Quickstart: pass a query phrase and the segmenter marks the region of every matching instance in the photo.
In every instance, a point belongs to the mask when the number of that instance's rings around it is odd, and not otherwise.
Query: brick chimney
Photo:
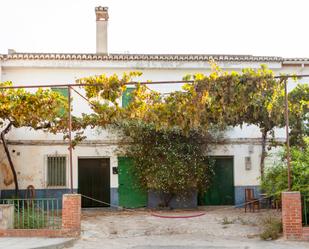
[[[99,6],[95,8],[96,20],[96,53],[99,54],[107,54],[108,52],[108,46],[107,42],[108,34],[108,18],[109,20],[108,11],[108,7],[103,7]]]

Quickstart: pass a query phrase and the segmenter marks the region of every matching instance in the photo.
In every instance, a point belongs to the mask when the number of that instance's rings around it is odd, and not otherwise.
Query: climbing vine
[[[1,132],[1,140],[13,177],[15,188],[15,196],[18,196],[19,192],[18,179],[14,163],[11,156],[6,139],[6,135],[10,132],[12,128],[17,128],[24,127],[36,130],[42,130],[46,131],[57,132],[58,130],[65,131],[67,125],[64,121],[67,112],[62,112],[68,108],[66,99],[58,93],[50,90],[45,90],[39,89],[35,92],[30,92],[23,89],[0,89],[0,127],[3,128]],[[0,86],[12,86],[12,82],[0,83]]]
[[[145,187],[172,192],[182,191],[181,185],[197,188],[209,181],[211,173],[203,157],[210,144],[214,144],[219,140],[215,134],[223,133],[228,127],[248,125],[256,125],[261,130],[262,138],[261,175],[264,171],[264,160],[266,156],[266,144],[268,136],[274,136],[274,128],[284,126],[284,85],[282,80],[275,77],[273,72],[265,66],[255,69],[244,69],[240,72],[225,72],[212,63],[212,72],[208,75],[202,74],[186,75],[183,80],[191,82],[184,84],[181,90],[172,92],[166,97],[142,84],[136,83],[133,90],[130,94],[130,103],[124,108],[120,103],[120,98],[127,89],[127,83],[137,79],[142,74],[138,72],[124,73],[122,78],[115,74],[110,76],[102,75],[87,77],[78,80],[83,86],[93,112],[92,114],[84,114],[81,118],[73,117],[73,130],[82,130],[87,127],[111,127],[122,135],[128,142],[125,148],[127,155],[135,157],[136,169],[146,169],[150,164],[156,171],[146,170],[148,175],[152,172],[153,179],[163,180],[154,184],[143,172],[139,174],[140,180]],[[2,144],[7,147],[5,136],[11,128],[27,127],[46,130],[55,133],[59,132],[66,133],[67,113],[59,110],[68,108],[66,100],[56,92],[40,89],[33,93],[27,91],[23,89],[0,89],[0,123],[3,128],[1,135]],[[299,86],[289,94],[289,106],[291,114],[291,133],[297,141],[307,135],[308,103],[308,86]],[[174,170],[170,165],[178,165],[179,172],[184,172],[178,178],[166,169]],[[189,161],[194,162],[192,173],[188,171]],[[82,134],[77,133],[77,142],[85,138]],[[208,173],[206,179],[203,175],[205,168]],[[179,188],[172,182],[177,179]],[[159,172],[160,164],[165,170]],[[13,83],[7,82],[0,85],[10,85]],[[157,153],[162,153],[160,161]],[[141,150],[144,156],[138,155]],[[18,190],[17,181],[14,182]],[[166,176],[159,175],[165,172]]]
[[[309,84],[299,84],[288,94],[289,100],[289,106],[290,112],[289,116],[290,126],[290,137],[291,145],[295,147],[304,148],[308,147],[308,142],[305,141],[309,134]]]
[[[131,141],[126,147],[126,155],[132,157],[135,164],[135,170],[142,185],[147,189],[152,189],[173,194],[183,193],[185,189],[198,189],[202,186],[206,189],[209,184],[212,172],[204,159],[210,144],[215,144],[218,140],[216,136],[212,136],[214,130],[219,134],[225,131],[227,127],[232,127],[252,124],[258,126],[262,134],[261,175],[264,170],[264,160],[266,156],[266,147],[267,135],[273,134],[274,128],[282,126],[284,87],[283,82],[275,78],[273,72],[264,66],[257,69],[244,69],[241,73],[233,72],[224,72],[212,63],[213,69],[210,75],[198,74],[185,76],[183,80],[191,82],[184,84],[181,91],[175,91],[164,97],[158,92],[151,90],[146,86],[137,83],[132,91],[129,105],[125,107],[120,106],[118,100],[126,90],[126,84],[136,77],[140,76],[140,72],[132,72],[120,78],[116,75],[108,77],[104,75],[81,79],[77,82],[85,84],[86,95],[90,100],[94,113],[93,118],[97,124],[104,127],[111,126],[121,131],[125,138]],[[92,87],[93,83],[100,84]]]

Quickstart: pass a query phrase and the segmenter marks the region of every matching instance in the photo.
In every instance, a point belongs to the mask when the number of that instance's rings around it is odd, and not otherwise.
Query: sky
[[[189,0],[28,0],[0,0],[0,53],[6,53],[9,48],[21,52],[48,52],[71,53],[95,53],[95,17],[94,8],[99,5],[109,7],[108,49],[110,53],[154,53],[209,54],[236,54],[265,55],[289,57],[309,57],[309,0]]]

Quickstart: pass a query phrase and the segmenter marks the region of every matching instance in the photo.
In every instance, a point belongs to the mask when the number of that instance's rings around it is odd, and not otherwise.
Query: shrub
[[[207,146],[211,139],[210,135],[205,135],[198,131],[190,131],[186,136],[178,129],[157,130],[153,125],[145,124],[141,122],[133,122],[123,125],[124,134],[129,138],[131,142],[126,149],[126,156],[132,158],[134,165],[134,173],[143,189],[154,191],[159,193],[163,206],[168,206],[171,199],[175,196],[179,198],[184,198],[192,191],[205,191],[210,184],[211,176],[213,175],[212,162],[204,155],[207,151]]]
[[[229,218],[225,216],[222,220],[222,225],[224,225],[233,224],[234,222],[234,220],[229,220]]]
[[[292,184],[292,191],[299,191],[305,194],[309,194],[309,184],[308,186],[309,178],[309,141],[307,137],[306,142],[306,146],[303,148],[291,147],[291,162]],[[282,159],[276,161],[275,165],[270,166],[266,168],[265,174],[261,184],[262,190],[270,196],[274,196],[280,198],[281,192],[287,190],[288,184],[287,171],[286,154],[284,150],[278,157]]]
[[[263,219],[262,220],[262,228],[263,230],[260,235],[260,238],[264,240],[274,240],[279,238],[282,232],[282,223],[281,219],[271,216],[270,216]]]
[[[21,210],[18,212],[15,211],[15,222],[14,227],[17,229],[36,229],[45,228],[47,225],[47,218],[46,214],[39,209],[32,207],[28,207],[30,208],[25,208]]]

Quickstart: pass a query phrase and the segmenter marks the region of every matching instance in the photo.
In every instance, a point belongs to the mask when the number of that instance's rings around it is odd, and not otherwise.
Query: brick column
[[[81,234],[80,233],[81,227],[81,195],[79,194],[65,194],[63,195],[62,216],[62,228],[63,230],[72,232],[72,236]]]
[[[294,240],[298,240],[302,239],[302,216],[301,197],[300,192],[283,192],[282,195],[282,213],[283,233],[285,238],[287,239]]]

